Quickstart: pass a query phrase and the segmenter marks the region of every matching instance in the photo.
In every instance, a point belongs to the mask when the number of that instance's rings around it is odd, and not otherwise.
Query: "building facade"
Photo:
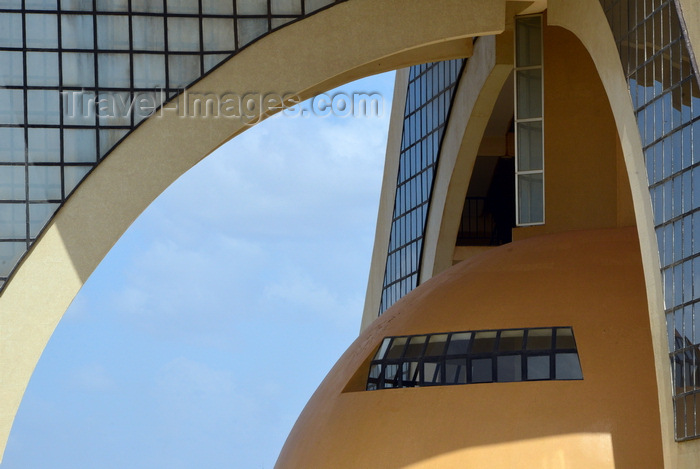
[[[576,276],[559,263],[577,261],[592,273],[607,262],[638,266],[611,271],[641,281],[620,310],[646,309],[631,322],[609,311],[605,313],[620,345],[600,347],[608,354],[622,354],[640,368],[617,373],[628,381],[644,376],[639,395],[649,456],[667,467],[695,467],[700,459],[700,425],[697,416],[700,292],[700,161],[700,93],[695,52],[700,46],[700,7],[689,0],[609,0],[512,2],[484,0],[438,0],[407,5],[397,0],[165,0],[154,2],[83,0],[0,0],[0,393],[0,426],[3,446],[30,375],[57,322],[93,269],[140,212],[176,178],[224,142],[281,108],[362,76],[398,68],[382,195],[361,335],[353,349],[356,361],[342,359],[322,387],[328,400],[355,399],[354,416],[387,411],[386,400],[411,392],[404,405],[424,405],[431,392],[451,392],[456,402],[478,384],[480,400],[518,383],[525,394],[565,384],[576,397],[590,379],[591,392],[607,392],[594,376],[609,376],[590,348],[593,341],[605,341],[605,320],[588,329],[552,289],[539,290],[541,313],[504,314],[461,318],[454,305],[420,299],[462,288],[480,277],[466,266],[499,272],[512,289],[489,290],[501,303],[489,303],[492,311],[519,307],[512,300],[531,277],[552,280],[529,252],[548,259],[578,282],[556,287],[573,297],[585,290],[602,311],[627,284],[610,291],[591,276]],[[579,428],[555,427],[554,434],[589,432],[609,441],[619,468],[636,461],[625,437],[641,430],[615,427],[635,413],[615,412],[625,402],[612,402]],[[304,425],[313,425],[313,401],[293,432],[278,464],[296,468],[314,450],[298,442]],[[587,467],[581,449],[600,440],[572,439],[543,446]],[[458,341],[470,344],[461,354],[425,355],[432,340]],[[440,450],[404,451],[403,466],[440,457]],[[414,305],[454,312],[434,324]],[[471,354],[477,337],[494,339],[490,353]],[[552,338],[549,346],[529,351],[527,339],[539,335]],[[429,358],[438,356],[443,370],[427,379]],[[522,344],[501,354],[500,342],[520,336]],[[562,256],[563,245],[589,253],[588,260],[575,255]],[[405,360],[413,342],[425,344],[415,360]],[[496,444],[486,439],[464,443],[472,449]],[[611,416],[608,438],[597,424]],[[532,275],[509,276],[508,264]],[[403,355],[390,356],[393,344],[403,343]],[[576,341],[557,348],[569,330]],[[237,96],[223,108],[215,97]],[[478,305],[486,294],[462,299]],[[520,261],[501,256],[511,248]],[[506,438],[512,443],[524,437],[516,432]],[[422,367],[409,378],[414,361]],[[556,303],[562,316],[548,313]],[[631,242],[639,250],[622,253]],[[553,258],[547,249],[560,248]]]

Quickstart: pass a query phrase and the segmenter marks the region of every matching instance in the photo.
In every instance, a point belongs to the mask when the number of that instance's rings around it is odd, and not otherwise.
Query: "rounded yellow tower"
[[[300,416],[278,459],[276,468],[483,468],[644,468],[663,467],[658,407],[643,274],[635,228],[618,229],[569,232],[532,238],[508,244],[462,262],[420,286],[393,306],[354,342],[325,379]],[[461,331],[501,331],[505,330],[528,331],[573,331],[583,379],[551,372],[551,379],[539,379],[523,365],[523,374],[503,382],[477,382],[475,367],[463,378],[452,379],[452,385],[405,380],[410,388],[366,390],[372,362],[386,337],[439,334]],[[496,374],[498,350],[496,346],[493,369]],[[522,359],[526,361],[527,347],[523,345]]]

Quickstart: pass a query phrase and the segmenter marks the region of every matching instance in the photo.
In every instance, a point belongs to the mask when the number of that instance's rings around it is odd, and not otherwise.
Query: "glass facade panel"
[[[158,51],[164,49],[165,37],[164,21],[162,17],[144,16],[134,16],[132,19],[132,27],[133,47],[135,50]]]
[[[4,64],[0,71],[0,87],[11,86],[22,86],[24,83],[23,70],[24,72],[23,61],[23,56],[22,52],[14,51],[4,51],[0,53],[0,63]]]
[[[305,0],[270,2],[243,2],[258,9],[254,15],[236,10],[236,0],[176,0],[147,2],[122,0],[0,0],[0,89],[0,289],[4,286],[15,265],[59,206],[82,179],[126,135],[161,104],[164,96],[174,98],[186,87],[240,49],[235,27],[239,20],[251,20],[253,27],[242,32],[247,43],[269,33],[273,24],[301,18],[336,1]]]
[[[93,17],[85,15],[69,15],[61,15],[61,25],[62,47],[65,49],[85,49],[92,50],[94,46]]]
[[[700,181],[698,146],[692,143],[700,134],[700,108],[697,104],[700,100],[696,65],[692,60],[677,3],[672,0],[600,0],[617,45],[636,115],[645,158],[664,285],[664,298],[669,337],[670,359],[674,376],[673,385],[677,440],[699,437],[695,423],[694,399],[697,388],[686,386],[692,379],[698,341],[695,332],[696,304],[700,296],[694,293],[696,257],[700,252],[697,247],[696,213],[699,208],[696,184]]]
[[[52,48],[54,49],[58,47],[57,20],[57,16],[52,14],[28,14],[25,16],[26,26],[26,46],[33,48]]]
[[[399,169],[392,224],[379,315],[418,285],[423,236],[432,190],[433,180],[439,158],[439,150],[451,106],[453,94],[466,61],[460,59],[450,61],[419,65],[411,67],[404,114],[404,124],[399,161]]]

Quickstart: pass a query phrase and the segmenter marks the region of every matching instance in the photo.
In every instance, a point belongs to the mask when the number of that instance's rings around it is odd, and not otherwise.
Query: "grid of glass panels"
[[[619,49],[622,64],[626,75],[643,145],[661,264],[673,383],[676,440],[680,441],[700,437],[698,410],[700,403],[700,381],[698,377],[698,347],[700,343],[700,144],[693,143],[700,138],[700,89],[698,85],[697,68],[688,43],[679,6],[673,0],[601,0]]]
[[[273,30],[341,0],[0,0],[0,289],[51,217],[85,176],[128,133],[159,106],[243,47]]]
[[[544,224],[544,156],[543,73],[542,14],[515,18],[515,119],[516,157],[515,161],[516,183],[516,222],[518,226]]]
[[[395,203],[379,313],[380,315],[403,296],[417,286],[425,225],[441,143],[451,107],[454,92],[466,59],[447,61],[411,66],[406,100]]]
[[[549,380],[581,380],[583,377],[573,332],[571,327],[542,328],[472,331],[391,337],[384,338],[370,366],[366,390],[410,387],[502,382]]]

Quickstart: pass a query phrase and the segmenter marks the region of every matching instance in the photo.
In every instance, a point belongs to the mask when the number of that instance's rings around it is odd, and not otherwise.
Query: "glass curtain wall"
[[[397,185],[388,252],[382,291],[379,315],[417,286],[418,282],[423,239],[434,178],[438,162],[441,143],[451,107],[453,95],[466,59],[447,61],[411,66],[406,100]]]
[[[700,115],[700,89],[698,85],[697,70],[678,5],[672,0],[601,0],[617,44],[635,112],[644,152],[660,257],[673,384],[676,440],[680,441],[700,437],[700,421],[697,414],[700,409],[700,381],[698,347],[700,343],[700,142]]]
[[[39,235],[46,224],[79,183],[110,151],[115,145],[165,101],[177,95],[186,87],[242,48],[279,27],[343,0],[153,0],[0,0],[0,289],[4,285],[19,261]]]

